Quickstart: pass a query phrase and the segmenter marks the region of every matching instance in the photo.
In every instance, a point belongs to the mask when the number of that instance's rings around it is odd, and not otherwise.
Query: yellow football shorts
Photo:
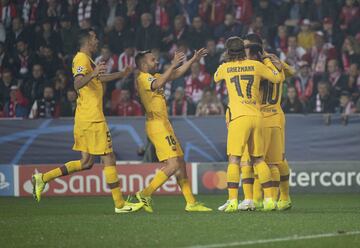
[[[245,149],[248,144],[248,151],[250,156],[257,157],[263,156],[263,130],[262,117],[254,116],[241,116],[232,120],[229,124],[228,130],[227,149],[227,154],[237,156],[243,156]]]
[[[284,152],[283,143],[283,130],[279,127],[267,127],[263,129],[264,146],[265,162],[269,164],[276,164],[280,163],[283,159],[283,150]]]
[[[94,155],[103,155],[108,154],[113,152],[111,135],[106,122],[89,122],[75,121],[74,130],[74,143],[73,150],[78,151],[85,152]]]
[[[281,117],[281,127],[282,133],[283,149],[282,151],[283,155],[283,159],[285,159],[285,145],[286,147],[285,142],[286,144],[285,140],[285,136],[286,122],[285,114],[282,114]]]
[[[170,122],[167,120],[153,120],[146,122],[146,132],[150,140],[155,147],[156,153],[159,161],[163,161],[172,158],[176,157],[180,157],[184,155],[180,144],[175,134]]]

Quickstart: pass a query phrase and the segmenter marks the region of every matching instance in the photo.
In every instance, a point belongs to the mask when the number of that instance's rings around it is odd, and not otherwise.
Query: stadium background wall
[[[360,167],[358,162],[351,161],[335,162],[291,162],[292,170],[290,183],[292,193],[360,193]],[[105,195],[110,194],[110,190],[107,188],[102,170],[102,166],[97,164],[93,169],[56,179],[46,187],[45,194],[49,196],[73,196],[77,195],[86,196]],[[226,170],[227,164],[223,162],[221,163],[188,163],[187,168],[192,185],[193,192],[196,194],[226,194]],[[35,171],[42,172],[54,168],[59,165],[2,165],[0,168],[0,196],[31,196],[32,191],[31,176]],[[161,164],[122,164],[118,166],[119,179],[122,189],[125,194],[133,194],[140,189],[147,185],[153,177],[155,171],[161,167]],[[172,176],[155,194],[179,194],[180,192],[176,183],[176,179]]]
[[[351,116],[349,126],[341,126],[340,116],[333,116],[331,126],[323,126],[323,117],[319,115],[287,115],[286,156],[290,162],[292,170],[291,180],[292,192],[321,193],[360,192],[360,115]],[[44,171],[59,165],[64,162],[74,159],[78,159],[79,155],[71,150],[73,142],[72,130],[73,119],[53,119],[51,120],[1,120],[0,125],[0,196],[30,196],[31,190],[30,176],[35,170]],[[183,146],[194,193],[217,193],[224,194],[226,186],[226,155],[226,127],[222,116],[201,118],[191,117],[172,118],[172,122],[177,135]],[[114,150],[117,155],[118,161],[125,161],[142,160],[137,154],[137,149],[146,143],[143,118],[107,118],[112,134]],[[110,194],[103,181],[102,169],[99,164],[91,170],[58,179],[52,183],[47,190],[46,194],[55,196],[68,195],[101,195]],[[121,164],[118,169],[120,181],[125,194],[133,193],[148,184],[156,169],[160,168],[160,164]],[[178,194],[179,190],[173,177],[156,193],[161,194]]]

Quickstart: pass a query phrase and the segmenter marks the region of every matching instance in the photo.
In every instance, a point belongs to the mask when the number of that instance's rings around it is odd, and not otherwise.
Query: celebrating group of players
[[[123,200],[116,168],[116,160],[113,153],[111,136],[103,112],[103,95],[106,82],[118,79],[130,73],[131,69],[107,75],[104,63],[95,64],[91,57],[96,52],[99,42],[93,30],[82,30],[79,36],[80,49],[73,60],[72,70],[74,77],[74,86],[78,93],[77,105],[74,128],[74,150],[81,152],[81,160],[71,161],[60,167],[45,173],[37,173],[32,176],[34,198],[39,202],[46,184],[57,177],[64,176],[74,172],[89,169],[94,165],[94,156],[101,156],[106,182],[111,191],[115,207],[115,213],[128,213],[137,211],[143,208],[148,212],[153,212],[151,195],[173,175],[175,175],[186,202],[185,210],[189,212],[203,212],[212,210],[196,200],[192,193],[186,170],[182,148],[169,121],[163,87],[166,83],[184,75],[193,63],[206,55],[207,51],[203,49],[196,51],[191,59],[185,61],[185,53],[176,52],[169,68],[162,74],[155,73],[159,63],[150,51],[143,51],[138,53],[135,58],[136,65],[140,72],[137,78],[137,89],[146,113],[146,133],[155,147],[158,159],[165,165],[159,170],[146,188],[136,193],[137,203]],[[291,205],[289,194],[289,168],[284,157],[284,134],[285,118],[280,106],[282,83],[287,75],[292,75],[292,70],[275,56],[263,52],[261,40],[256,34],[246,36],[245,41],[238,37],[230,37],[226,43],[226,59],[219,67],[214,76],[215,82],[226,82],[229,98],[226,120],[228,127],[227,152],[229,157],[227,176],[229,197],[227,202],[219,207],[219,211],[232,212],[246,210],[263,209],[264,211],[289,209]],[[241,170],[245,200],[238,203],[238,192]]]

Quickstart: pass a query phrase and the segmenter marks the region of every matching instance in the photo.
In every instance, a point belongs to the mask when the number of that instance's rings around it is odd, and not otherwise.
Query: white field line
[[[278,242],[290,241],[305,240],[323,238],[342,236],[359,235],[360,235],[360,231],[349,231],[351,232],[339,233],[329,233],[313,235],[299,236],[296,235],[287,237],[270,239],[254,240],[238,242],[224,243],[220,244],[198,245],[184,247],[187,248],[210,248],[231,247],[235,247],[248,245],[263,244]]]

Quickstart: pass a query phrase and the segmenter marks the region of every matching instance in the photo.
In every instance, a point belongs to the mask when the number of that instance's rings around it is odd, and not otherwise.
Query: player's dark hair
[[[141,62],[143,58],[144,58],[146,54],[151,53],[151,50],[144,50],[146,51],[142,51],[138,52],[136,56],[135,57],[135,63],[138,69],[139,67],[140,69]]]
[[[92,28],[88,29],[80,30],[78,34],[78,39],[79,47],[83,46],[86,41],[90,38],[90,34],[91,32],[95,32]]]
[[[225,46],[227,50],[227,55],[226,53],[227,58],[226,59],[227,61],[242,60],[246,57],[245,52],[244,42],[243,41],[240,37],[234,36],[235,37],[231,37],[226,41]]]
[[[250,43],[245,46],[245,48],[248,48],[251,56],[257,58],[255,59],[261,60],[260,55],[264,53],[263,48],[263,42],[260,36],[256,34],[252,33],[253,34],[247,34],[244,38],[244,39],[249,41]]]

